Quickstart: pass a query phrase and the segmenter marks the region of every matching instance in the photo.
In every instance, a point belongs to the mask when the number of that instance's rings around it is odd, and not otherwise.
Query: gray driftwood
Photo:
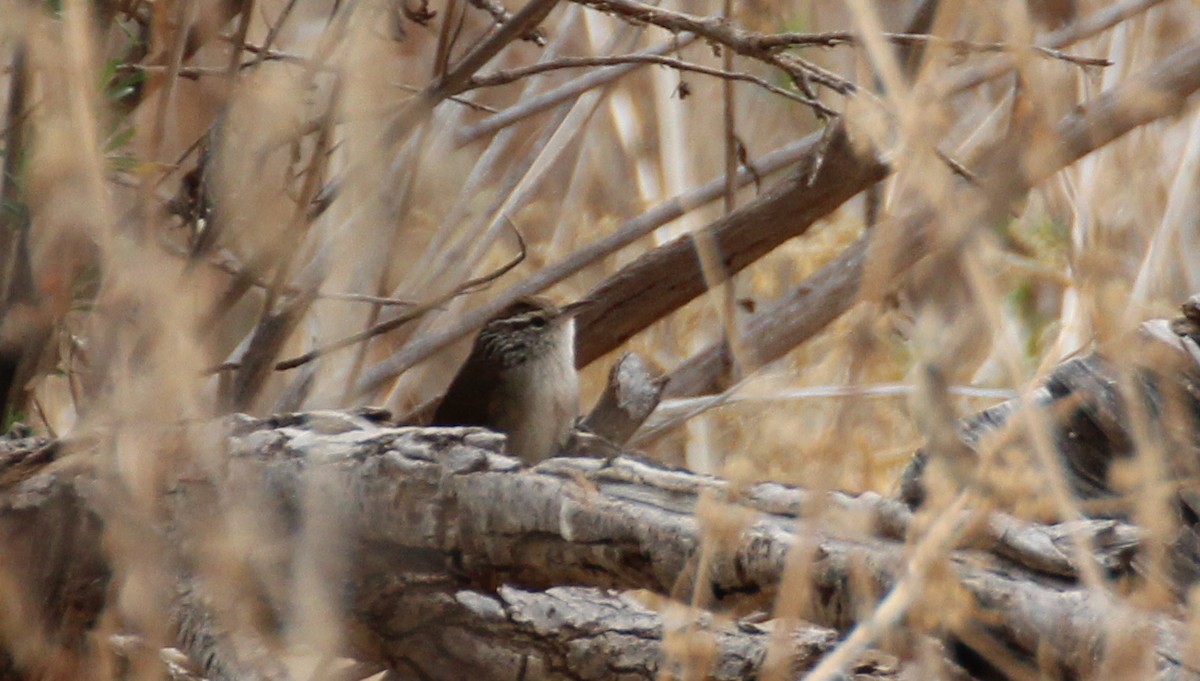
[[[610,370],[607,384],[597,403],[582,423],[583,428],[617,445],[624,445],[657,407],[666,383],[660,368],[654,366],[636,353],[629,352],[622,356]]]
[[[358,415],[318,412],[262,420],[239,418],[228,425],[228,461],[216,471],[186,470],[171,484],[160,529],[149,536],[166,547],[164,566],[176,578],[178,642],[208,678],[285,678],[272,657],[276,624],[289,612],[298,574],[314,570],[349,632],[340,651],[394,669],[402,678],[555,679],[644,678],[696,656],[666,656],[661,641],[667,626],[643,605],[602,589],[641,589],[711,610],[692,627],[710,634],[713,678],[748,678],[768,659],[798,670],[812,665],[831,647],[831,631],[846,632],[905,576],[919,524],[902,504],[877,496],[814,492],[773,484],[737,484],[627,459],[558,458],[529,470],[502,454],[502,437],[479,429],[389,427]],[[1066,532],[1004,518],[962,515],[960,548],[945,561],[968,619],[940,624],[929,632],[955,647],[1006,653],[1018,670],[1050,667],[1085,676],[1103,662],[1114,618],[1146,635],[1145,659],[1166,678],[1190,678],[1180,667],[1183,624],[1165,615],[1128,612],[1108,594],[1076,586],[1072,536],[1109,549],[1101,564],[1116,575],[1124,569],[1138,533],[1116,521],[1089,521]],[[102,460],[100,443],[28,443],[27,455],[44,463],[27,463],[16,445],[1,464],[0,526],[11,562],[38,592],[26,603],[45,635],[64,651],[82,650],[109,595],[111,572],[128,559],[102,551],[99,537],[120,531],[130,515],[93,492],[105,484],[90,461]],[[252,518],[256,540],[224,557],[252,575],[253,597],[230,598],[204,561],[205,538],[237,518]],[[767,654],[773,622],[750,624],[736,618],[771,606],[792,551],[802,551],[812,565],[792,588],[804,594],[793,607],[800,619],[777,651]],[[878,679],[899,673],[888,657],[864,648],[851,657],[856,672]],[[13,670],[29,669],[33,638],[5,630]],[[65,461],[47,452],[72,452]]]
[[[836,645],[839,637],[834,629],[810,625],[795,626],[779,643],[772,640],[779,635],[772,623],[716,622],[710,614],[694,619],[676,616],[673,627],[664,624],[664,617],[629,595],[587,587],[555,587],[540,593],[504,586],[493,592],[467,590],[451,593],[436,589],[418,589],[397,580],[394,591],[380,589],[356,615],[372,623],[391,664],[401,675],[440,681],[456,681],[463,678],[596,679],[652,680],[658,678],[704,678],[720,681],[754,678],[762,673],[768,649],[773,646],[789,651],[782,657],[784,678],[796,678]],[[856,660],[854,679],[898,679],[899,663],[894,656],[872,651]],[[708,654],[663,659],[663,636],[689,637]]]
[[[1200,496],[1194,483],[1200,470],[1200,317],[1195,299],[1184,306],[1184,315],[1174,320],[1151,320],[1141,325],[1137,332],[1056,366],[1026,397],[1003,402],[962,420],[957,443],[934,442],[914,457],[902,476],[901,497],[913,507],[925,501],[927,471],[957,479],[954,485],[989,488],[1013,460],[1034,466],[1029,427],[1045,428],[1062,470],[1064,482],[1082,510],[1095,517],[1130,518],[1145,490],[1114,485],[1111,472],[1119,467],[1161,465],[1161,484],[1170,485],[1169,511],[1174,512],[1174,534],[1160,539],[1167,544],[1170,574],[1180,591],[1200,580]],[[1139,452],[1160,451],[1161,462],[1138,461]],[[991,462],[981,469],[979,460]],[[1044,493],[1026,488],[1025,493]]]

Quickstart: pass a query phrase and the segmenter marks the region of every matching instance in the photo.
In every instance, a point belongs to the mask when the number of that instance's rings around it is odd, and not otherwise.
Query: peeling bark
[[[673,674],[678,678],[705,678],[717,681],[756,678],[776,634],[774,623],[718,622],[708,615],[696,619],[674,612],[675,627],[666,626],[668,619],[628,595],[581,587],[556,587],[543,592],[530,592],[502,585],[496,592],[423,590],[404,584],[375,602],[376,610],[358,611],[360,621],[372,623],[392,668],[422,679],[453,681],[466,678],[594,680],[650,680]],[[838,642],[837,633],[832,629],[801,623],[780,639],[788,657],[781,670],[791,679],[813,665]],[[874,653],[861,659],[852,678],[898,679],[899,661],[890,655]],[[675,643],[671,653],[664,651],[664,640],[685,637],[707,653],[699,657]]]
[[[270,677],[273,628],[290,611],[299,573],[315,569],[345,621],[344,649],[356,658],[389,666],[403,677],[501,679],[566,678],[647,678],[675,663],[699,664],[692,656],[673,657],[669,626],[638,602],[600,589],[642,589],[711,610],[693,627],[706,632],[714,678],[746,678],[764,663],[771,629],[789,618],[752,625],[727,619],[772,607],[781,583],[790,579],[788,612],[812,623],[796,626],[788,663],[804,669],[829,650],[835,635],[858,625],[879,599],[908,577],[914,548],[926,524],[898,502],[872,494],[814,492],[772,483],[748,485],[662,468],[634,459],[557,458],[529,470],[502,453],[503,436],[473,428],[394,428],[354,415],[328,412],[258,420],[240,417],[229,423],[228,460],[219,474],[181,473],[169,496],[168,531],[177,548],[179,593],[219,581],[204,569],[205,535],[250,512],[261,538],[228,559],[249,569],[257,585],[254,598],[180,599],[176,612],[180,644],[210,679]],[[954,592],[955,613],[931,613],[919,598],[910,642],[931,634],[954,646],[1003,652],[1017,662],[1086,675],[1104,658],[1112,621],[1145,632],[1145,650],[1164,678],[1192,678],[1182,665],[1183,622],[1164,615],[1138,611],[1077,584],[1073,539],[1085,535],[1110,575],[1126,574],[1141,537],[1135,528],[1114,520],[1085,521],[1070,527],[1037,525],[1002,516],[964,513],[952,523],[963,530],[933,589]],[[57,604],[43,616],[60,615],[69,601],[84,631],[105,603],[106,555],[99,545],[101,517],[87,510],[90,468],[66,469],[47,463],[6,490],[0,513],[9,546],[27,546],[22,562],[41,574],[61,574],[38,603]],[[46,551],[42,538],[55,526],[76,529],[69,551]],[[875,679],[896,673],[896,665],[866,662],[859,671]],[[262,646],[245,637],[246,620],[265,628]]]

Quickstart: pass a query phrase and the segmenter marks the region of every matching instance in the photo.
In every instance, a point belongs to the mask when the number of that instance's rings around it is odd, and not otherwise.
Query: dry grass
[[[299,2],[280,28],[284,0],[261,0],[249,14],[244,43],[260,47],[275,26],[272,57],[229,75],[238,18],[220,16],[221,3],[94,3],[141,6],[144,28],[119,11],[98,19],[90,2],[63,0],[61,11],[0,0],[0,57],[7,66],[23,51],[29,73],[21,116],[4,120],[7,168],[0,227],[27,231],[30,284],[2,321],[4,343],[44,339],[14,417],[59,437],[104,434],[115,442],[107,467],[133,508],[149,510],[180,470],[215,465],[201,441],[182,441],[167,425],[201,421],[234,406],[256,413],[380,404],[402,414],[441,392],[466,349],[462,341],[365,394],[355,386],[369,368],[647,209],[725,172],[721,79],[646,64],[599,90],[463,144],[459,136],[495,111],[513,107],[595,68],[556,70],[501,86],[468,91],[413,115],[417,93],[447,68],[434,60],[443,45],[451,66],[490,30],[487,16],[465,3],[432,3],[438,14],[426,27],[396,16],[387,2]],[[944,3],[932,32],[942,37],[1003,45],[1020,78],[1008,73],[953,94],[946,87],[998,56],[933,41],[911,84],[880,31],[903,31],[905,3],[747,0],[734,3],[737,24],[760,33],[850,31],[866,35],[861,44],[794,52],[862,88],[851,97],[818,87],[820,101],[841,112],[858,140],[872,143],[895,171],[882,188],[879,231],[918,204],[932,205],[943,236],[964,239],[951,268],[914,272],[886,288],[866,286],[852,311],[783,358],[760,367],[751,356],[728,401],[654,442],[650,454],[715,473],[833,488],[890,491],[897,471],[923,441],[915,416],[930,408],[911,389],[924,367],[937,366],[954,386],[1018,391],[1060,359],[1126,332],[1142,319],[1169,314],[1198,284],[1196,214],[1200,124],[1192,109],[1144,126],[1041,181],[1003,220],[967,225],[970,188],[931,152],[934,148],[973,169],[1004,132],[1023,125],[1031,158],[1052,145],[1053,124],[1075,106],[1157,64],[1200,31],[1200,14],[1192,2],[1165,2],[1065,49],[1068,54],[1109,59],[1111,67],[1084,67],[1023,49],[1051,29],[1033,23],[1023,2]],[[626,344],[669,369],[818,270],[863,234],[866,200],[860,196],[735,277],[728,292],[701,296]],[[625,54],[663,44],[671,35],[563,1],[541,27],[550,47],[515,41],[480,71],[486,73],[561,55]],[[750,160],[822,128],[812,109],[749,82],[734,86],[735,131]],[[282,332],[265,345],[266,365],[333,343],[403,309],[336,296],[359,293],[436,306],[407,325],[290,371],[251,373],[247,349],[267,309]],[[720,200],[695,209],[549,289],[556,300],[575,300],[639,255],[721,216]],[[211,249],[189,260],[197,233],[167,208],[199,158],[197,140],[208,146]],[[484,290],[451,297],[457,287],[502,265],[516,253],[510,221],[530,244],[526,261]],[[733,67],[791,92],[795,87],[780,70],[739,55]],[[714,47],[701,39],[669,55],[713,69],[723,68]],[[616,353],[584,369],[585,405],[595,398]],[[217,32],[192,55],[173,26],[181,22]],[[309,641],[333,617],[315,601],[300,606]],[[152,595],[125,593],[126,616],[155,621]],[[216,264],[231,264],[256,282],[242,296],[226,296],[235,280]],[[154,573],[154,552],[131,550],[125,571]],[[953,398],[957,417],[997,400],[992,394]],[[718,14],[721,1],[665,3],[697,15]],[[313,219],[309,202],[335,184],[338,198]],[[1078,3],[1079,18],[1108,8],[1095,0]],[[10,68],[0,78],[6,103],[15,91]],[[757,195],[752,184],[736,193],[739,206]],[[439,32],[456,6],[463,21]]]

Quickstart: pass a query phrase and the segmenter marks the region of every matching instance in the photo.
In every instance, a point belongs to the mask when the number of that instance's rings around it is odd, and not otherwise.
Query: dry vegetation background
[[[469,3],[421,8],[411,3],[112,3],[56,9],[9,3],[3,30],[6,60],[25,50],[26,106],[8,120],[4,227],[28,233],[29,302],[6,317],[7,338],[37,336],[47,347],[10,402],[16,419],[62,436],[90,423],[203,418],[235,404],[254,413],[377,404],[403,415],[440,392],[465,352],[465,340],[405,371],[370,372],[373,364],[507,292],[513,284],[621,227],[622,222],[723,174],[726,161],[722,79],[648,64],[566,103],[497,128],[497,115],[600,67],[561,68],[492,87],[474,87],[399,131],[394,122],[436,72],[442,43],[451,64],[495,28],[490,15]],[[761,368],[752,355],[739,356],[725,406],[701,414],[644,448],[665,458],[714,473],[735,462],[744,475],[858,489],[885,489],[920,440],[911,424],[913,369],[925,358],[948,372],[966,414],[1023,385],[1037,370],[1136,320],[1171,310],[1192,286],[1191,252],[1195,150],[1190,117],[1182,116],[1133,133],[1040,184],[1006,221],[981,226],[972,247],[988,272],[988,291],[969,290],[953,314],[920,316],[921,289],[955,289],[952,276],[898,291],[864,291],[862,304],[781,360]],[[795,49],[819,76],[807,86],[894,166],[894,177],[876,197],[857,198],[738,275],[727,291],[701,297],[627,344],[668,370],[813,273],[862,234],[868,214],[886,218],[924,191],[953,211],[955,193],[970,191],[927,158],[929,144],[963,164],[1022,115],[1044,127],[1090,96],[1161,59],[1190,34],[1196,13],[1185,3],[1164,3],[1071,46],[1070,54],[1112,61],[1108,67],[1082,65],[1025,50],[1040,30],[1062,26],[1064,7],[946,5],[936,17],[934,34],[975,44],[932,42],[903,92],[891,93],[874,73],[869,49],[852,45]],[[565,2],[542,26],[546,46],[519,40],[480,71],[485,75],[560,57],[619,55],[665,46],[667,58],[722,70],[721,48]],[[783,70],[735,55],[731,68],[759,80],[732,86],[732,130],[747,165],[823,127],[812,108],[765,88],[799,92]],[[734,24],[759,33],[860,31],[863,25],[902,33],[913,9],[900,3],[735,3]],[[250,377],[236,369],[266,305],[290,309],[266,364],[327,346],[419,304],[433,307],[392,332],[323,356],[302,368]],[[595,259],[546,291],[558,301],[572,301],[649,248],[709,223],[724,211],[720,196],[608,256]],[[1010,72],[950,96],[955,77],[994,60],[997,49],[1021,55],[1020,87]],[[495,270],[518,253],[513,228],[529,243],[526,260],[487,286],[444,301],[464,280]],[[614,353],[585,369],[585,405],[597,395]],[[175,208],[198,200],[210,206],[199,229]],[[697,17],[721,15],[720,2],[675,6]],[[201,197],[183,185],[207,152]],[[822,73],[862,89],[846,97],[819,82]],[[298,205],[336,193],[337,199],[316,217]],[[732,204],[745,204],[773,177],[739,189]],[[978,323],[985,295],[1003,330]],[[302,289],[320,291],[311,303],[278,302]],[[257,280],[244,296],[230,270]],[[1076,16],[1112,9],[1099,3],[1074,7]],[[246,50],[234,52],[244,20]]]
[[[901,40],[921,2],[794,0],[665,0],[662,9],[759,34],[839,32],[822,44],[744,55],[714,37],[695,39],[677,22],[674,33],[629,17],[668,22],[637,2],[558,2],[538,29],[481,64],[452,93],[434,87],[497,33],[489,2],[64,0],[60,3],[0,0],[3,177],[0,210],[4,359],[12,374],[8,419],[57,437],[115,436],[110,465],[135,507],[147,505],[184,462],[204,458],[205,444],[162,435],[163,428],[237,410],[257,414],[378,404],[404,415],[441,393],[467,350],[473,310],[493,309],[533,277],[672,198],[716,181],[711,199],[555,281],[544,293],[563,303],[580,299],[633,260],[750,202],[790,170],[762,170],[762,158],[843,124],[857,147],[889,162],[892,174],[870,195],[859,195],[723,284],[720,266],[707,272],[719,285],[584,368],[584,405],[593,402],[618,354],[633,348],[668,371],[731,331],[734,361],[719,404],[641,443],[650,455],[700,471],[842,489],[887,491],[927,430],[1011,396],[1061,359],[1126,332],[1146,317],[1170,315],[1197,286],[1200,120],[1190,107],[1165,106],[1158,118],[1045,178],[1001,214],[976,225],[972,183],[954,172],[986,164],[998,139],[1020,139],[1030,166],[1056,144],[1054,125],[1073,108],[1157,65],[1200,33],[1200,10],[1189,1],[941,2],[925,37]],[[953,251],[896,279],[869,269],[855,306],[776,361],[765,362],[740,326],[874,230],[886,236],[915,205],[931,205],[940,235]],[[589,60],[538,73],[518,72],[535,63],[650,51],[691,70],[646,63],[537,112],[528,108],[535,97],[613,66]],[[282,372],[271,365],[331,345],[399,315],[406,322]],[[923,400],[920,379],[934,366],[951,386],[951,402]],[[731,166],[760,176],[725,194],[720,183]],[[673,395],[659,409],[667,415],[692,411],[698,396]],[[523,261],[486,284],[469,281],[498,271],[521,251],[515,230],[528,246]],[[434,354],[413,351],[422,340],[453,338]]]

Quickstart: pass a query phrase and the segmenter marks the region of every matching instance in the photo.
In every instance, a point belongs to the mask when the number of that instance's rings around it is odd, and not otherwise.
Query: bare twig
[[[245,43],[242,50],[256,55],[256,59],[260,61],[280,61],[305,65],[309,65],[314,60],[298,55],[273,49],[265,44],[260,46],[250,43]]]
[[[0,306],[7,306],[14,297],[14,288],[26,288],[33,282],[21,282],[22,264],[28,274],[28,263],[20,262],[28,256],[24,245],[26,230],[15,218],[20,197],[18,181],[19,161],[26,153],[26,128],[28,83],[26,46],[18,45],[14,51],[11,77],[9,81],[4,133],[4,159],[0,171]],[[23,291],[26,296],[33,291]]]
[[[1185,98],[1200,88],[1200,42],[1194,42],[1149,71],[1096,98],[1089,106],[1062,119],[1053,139],[1061,140],[1058,151],[1035,175],[1006,183],[1010,191],[1023,192],[1041,177],[1101,147],[1134,128],[1176,111]],[[746,335],[764,362],[773,360],[817,333],[857,302],[865,258],[871,249],[881,250],[870,242],[874,231],[844,251],[841,255],[762,313],[751,318],[746,325]],[[670,373],[667,394],[672,397],[699,395],[720,389],[721,378],[730,360],[722,343],[714,343],[689,359]],[[884,266],[893,278],[907,271],[925,254],[923,230],[934,219],[926,207],[897,218],[887,232],[899,235],[903,243],[887,249],[890,259]],[[1000,176],[1011,173],[1018,164],[1005,161],[1006,145],[1015,146],[1010,139],[997,145],[997,153],[981,155],[988,159],[990,171],[975,171],[977,185],[992,188],[1001,182]]]
[[[1164,2],[1166,0],[1126,0],[1099,10],[1046,36],[1039,44],[1048,48],[1059,49],[1086,39],[1113,27]]]
[[[498,114],[499,110],[493,107],[466,99],[460,96],[451,96],[448,100],[466,106],[477,111],[485,112],[491,114]],[[420,92],[420,88],[412,85],[401,83],[394,83],[395,86],[407,92]]]
[[[432,310],[436,309],[455,297],[486,286],[503,276],[523,261],[527,254],[526,244],[520,233],[515,230],[520,248],[519,254],[500,268],[484,276],[469,280],[455,289],[428,302],[417,304],[401,315],[372,325],[369,329],[334,342],[294,358],[278,362],[275,366],[276,371],[290,370],[315,360],[322,356],[341,349],[352,346],[393,330],[423,316]]]
[[[709,67],[666,56],[643,54],[590,57],[567,57],[522,67],[479,75],[472,78],[467,89],[500,86],[533,75],[559,69],[646,63],[666,66],[680,70],[704,74],[726,79],[752,83],[768,91],[815,108],[830,116],[837,116],[836,112],[820,102],[775,86],[762,79],[747,73]]]
[[[357,302],[375,305],[412,307],[419,304],[411,300],[401,299],[390,297],[356,293],[330,292],[323,292],[319,291],[316,295],[317,299],[337,300],[351,302]]]
[[[816,222],[866,187],[888,175],[888,168],[876,158],[859,156],[839,127],[813,150],[822,156],[818,168],[800,168],[758,198],[703,229],[709,232],[727,275],[733,275],[790,238],[803,234]],[[692,235],[686,235],[642,256],[609,278],[586,296],[597,301],[580,315],[577,364],[582,367],[611,350],[642,329],[706,291],[705,279],[696,259]]]
[[[423,337],[369,369],[358,387],[359,394],[371,392],[401,373],[472,332],[514,300],[522,296],[535,294],[563,280],[598,260],[619,250],[675,219],[722,196],[725,181],[722,175],[701,186],[666,201],[652,209],[624,223],[610,235],[574,253],[566,259],[543,268],[483,306],[467,314],[452,327]],[[793,164],[811,154],[819,139],[819,135],[812,135],[760,158],[754,163],[758,175],[766,175]],[[740,187],[756,177],[744,165],[739,171],[737,178]]]
[[[255,65],[261,64],[264,59],[271,55],[271,48],[280,31],[296,5],[297,0],[289,0],[281,12],[278,18],[272,25],[260,49],[255,50],[257,53],[255,61]],[[243,50],[251,47],[246,45],[243,39],[242,44]]]
[[[1106,8],[1089,15],[1060,30],[1045,36],[1037,42],[1038,46],[1053,50],[1058,50],[1102,32],[1165,1],[1166,0],[1126,0],[1126,1]],[[968,90],[1010,71],[1014,65],[1011,55],[998,55],[987,62],[965,72],[957,76],[947,91],[953,93]]]
[[[458,0],[448,0],[445,10],[442,14],[437,41],[434,52],[432,77],[436,79],[444,76],[449,68],[449,62],[453,46],[461,31],[465,9]]]
[[[198,80],[203,77],[217,77],[229,75],[225,70],[210,67],[187,66],[179,68],[176,72],[177,77],[192,80]],[[168,72],[168,67],[160,65],[133,63],[125,63],[117,66],[116,71],[124,73],[131,72],[164,73]],[[311,59],[279,52],[272,52],[267,61],[285,61],[307,66],[315,64]],[[471,101],[459,96],[451,96],[449,100],[476,110],[494,114],[498,113],[497,109],[486,105]],[[394,83],[396,87],[407,92],[420,92],[422,88],[402,83]],[[316,66],[318,71],[334,71],[330,66]],[[249,68],[261,60],[241,64],[240,68]],[[247,44],[244,49],[253,52],[257,49]],[[260,56],[265,52],[259,51]]]
[[[167,66],[167,70],[155,111],[150,136],[147,157],[152,161],[156,160],[165,135],[167,118],[172,104],[179,71],[183,66],[187,46],[187,32],[192,28],[198,9],[196,5],[190,3],[178,6],[176,15],[177,29],[171,34],[172,42],[169,52],[171,56]]]
[[[229,252],[225,250],[220,250],[204,259],[205,263],[214,269],[234,277],[248,277],[252,287],[266,289],[270,284],[252,273]],[[411,300],[390,297],[348,292],[330,292],[318,290],[315,295],[317,300],[344,301],[386,306],[413,306],[418,304]],[[187,250],[161,239],[158,243],[168,255],[184,258],[190,257]],[[287,285],[280,291],[287,295],[297,295],[301,291],[298,287]]]
[[[432,87],[431,94],[436,95],[435,99],[441,99],[454,94],[460,94],[478,70],[490,61],[504,47],[536,27],[557,4],[559,0],[531,0],[498,30],[464,56],[445,77],[438,80]]]
[[[592,89],[606,85],[631,72],[642,64],[636,63],[626,63],[619,65],[593,70],[572,81],[544,93],[522,98],[513,106],[474,125],[466,127],[457,133],[456,141],[462,146],[477,139],[494,133],[503,128],[542,112]],[[667,42],[636,54],[641,55],[662,55],[691,43],[697,38],[694,34],[686,33],[677,36]]]
[[[896,45],[929,45],[947,48],[960,53],[977,52],[981,53],[998,52],[1014,52],[1029,48],[1039,55],[1068,62],[1079,66],[1092,67],[1105,67],[1113,64],[1109,59],[1070,55],[1059,50],[1038,45],[1024,46],[998,42],[979,42],[957,39],[950,39],[927,34],[883,33],[882,38]],[[830,47],[842,45],[861,45],[861,36],[849,31],[818,33],[780,33],[763,35],[755,40],[762,50],[774,50],[801,47]]]
[[[831,72],[797,56],[778,54],[777,50],[764,49],[756,44],[760,34],[746,30],[716,16],[699,16],[660,8],[632,0],[573,0],[582,5],[632,21],[658,26],[673,32],[685,31],[695,33],[707,41],[732,49],[739,54],[775,66],[797,79],[807,78],[824,85],[842,94],[850,94],[857,91],[857,86]]]
[[[498,0],[469,0],[469,4],[488,13],[492,18],[496,25],[501,25],[511,19],[511,15]],[[534,28],[520,38],[525,41],[532,42],[541,47],[546,46],[547,42],[545,35],[540,29]]]
[[[184,66],[174,70],[175,76],[189,80],[198,80],[203,77],[221,77],[229,75],[227,70],[213,67]],[[170,67],[163,65],[132,63],[127,63],[116,66],[117,73],[124,73],[137,72],[157,74],[168,74],[172,72]]]
[[[240,62],[251,15],[255,6],[255,0],[243,0],[235,33],[232,39],[232,48],[225,75],[232,81],[236,76],[240,68]]]

